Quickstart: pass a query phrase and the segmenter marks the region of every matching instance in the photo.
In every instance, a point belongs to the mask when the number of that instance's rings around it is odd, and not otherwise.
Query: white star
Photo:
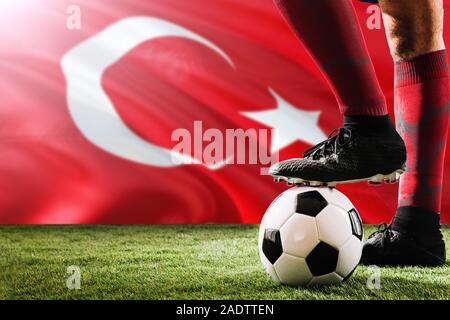
[[[320,115],[320,111],[304,111],[295,107],[286,101],[270,88],[269,90],[276,100],[277,104],[277,108],[263,111],[249,112],[240,112],[245,116],[273,128],[271,143],[271,153],[274,153],[298,140],[314,145],[328,138],[318,126],[318,120]]]

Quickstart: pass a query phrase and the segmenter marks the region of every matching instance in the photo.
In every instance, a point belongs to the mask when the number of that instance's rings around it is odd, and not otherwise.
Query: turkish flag
[[[261,164],[226,162],[208,165],[201,156],[208,142],[192,140],[194,147],[186,156],[191,162],[174,163],[173,152],[179,141],[173,140],[173,133],[180,129],[193,134],[200,120],[202,133],[211,128],[225,136],[228,129],[279,130],[277,141],[270,132],[266,140],[258,136],[258,141],[270,154],[279,151],[280,159],[298,157],[303,150],[325,138],[325,134],[342,125],[342,118],[329,88],[317,67],[277,12],[271,0],[160,0],[138,1],[77,0],[75,7],[72,1],[60,0],[1,1],[0,9],[0,224],[35,223],[39,224],[104,223],[259,223],[268,205],[286,187],[261,174]],[[389,221],[396,208],[398,185],[369,186],[363,183],[338,187],[354,202],[366,223]],[[392,110],[393,68],[383,30],[366,28],[367,19],[374,13],[367,13],[367,4],[355,3],[380,81]],[[443,222],[450,222],[450,201],[447,195],[443,202]],[[447,160],[444,196],[449,193],[450,169]]]

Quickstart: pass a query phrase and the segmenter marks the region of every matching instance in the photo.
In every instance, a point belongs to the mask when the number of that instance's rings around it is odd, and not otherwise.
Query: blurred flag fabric
[[[279,149],[281,159],[299,156],[301,152],[341,125],[342,120],[335,101],[319,70],[278,14],[271,0],[139,0],[118,1],[102,0],[3,0],[0,6],[0,224],[152,223],[258,223],[269,203],[287,187],[260,173],[260,164],[226,164],[216,168],[198,164],[174,166],[169,160],[170,150],[177,144],[170,138],[175,129],[184,128],[192,132],[195,121],[202,121],[203,129],[216,128],[222,132],[228,129],[284,129],[278,146],[271,145],[272,153]],[[354,202],[366,223],[388,222],[395,211],[398,185],[370,186],[360,183],[338,187]],[[370,30],[365,24],[374,12],[366,12],[368,5],[354,2],[392,115],[393,68],[382,29]],[[450,223],[450,161],[447,161],[442,216],[445,223]]]

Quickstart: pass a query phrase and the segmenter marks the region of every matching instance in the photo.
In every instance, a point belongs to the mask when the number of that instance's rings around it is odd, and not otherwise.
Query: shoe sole
[[[371,177],[351,180],[337,181],[328,182],[313,180],[309,180],[298,178],[273,175],[274,181],[277,182],[285,181],[288,186],[298,185],[300,186],[323,187],[327,187],[334,188],[338,184],[345,184],[361,182],[367,181],[371,185],[380,185],[383,183],[394,184],[398,182],[400,178],[401,174],[403,174],[405,170],[403,169],[398,169],[391,173],[387,174],[377,174]]]

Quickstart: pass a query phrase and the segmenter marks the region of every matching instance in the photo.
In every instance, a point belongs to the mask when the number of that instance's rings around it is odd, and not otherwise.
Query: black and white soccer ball
[[[294,187],[284,192],[274,200],[266,212],[261,223],[259,233],[259,247],[260,259],[268,274],[276,281],[287,285],[298,286],[307,286],[326,285],[339,283],[350,277],[360,261],[362,250],[363,228],[360,216],[350,200],[343,194],[336,189],[322,188]]]

